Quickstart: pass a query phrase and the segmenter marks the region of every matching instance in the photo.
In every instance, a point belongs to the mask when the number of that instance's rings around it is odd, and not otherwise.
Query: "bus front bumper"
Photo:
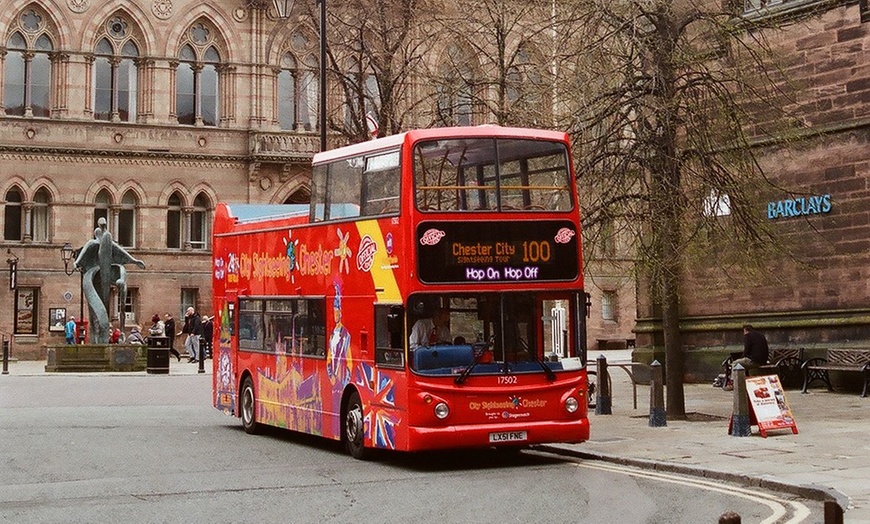
[[[439,427],[409,427],[408,451],[464,448],[501,447],[513,447],[552,443],[578,443],[588,440],[590,432],[588,418],[569,421],[546,421],[517,424],[491,425],[459,425]]]

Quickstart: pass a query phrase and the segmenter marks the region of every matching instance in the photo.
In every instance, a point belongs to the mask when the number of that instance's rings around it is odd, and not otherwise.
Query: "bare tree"
[[[575,119],[573,126],[582,185],[589,190],[584,206],[586,229],[616,220],[629,229],[637,250],[637,260],[642,282],[648,282],[652,302],[659,305],[667,374],[667,415],[672,418],[685,418],[684,361],[680,327],[680,296],[686,261],[702,238],[714,232],[724,243],[756,254],[780,248],[756,210],[760,189],[769,183],[757,163],[750,134],[764,132],[782,133],[781,103],[787,96],[766,40],[749,23],[719,1],[659,0],[588,0],[585,38],[573,76]]]
[[[331,9],[328,23],[329,45],[327,50],[330,79],[337,90],[332,98],[344,100],[342,105],[329,111],[329,128],[342,134],[351,143],[365,140],[372,137],[371,122],[377,124],[377,136],[391,135],[405,130],[407,118],[414,113],[420,101],[414,96],[412,79],[420,74],[419,69],[426,52],[431,5],[429,0],[350,0]]]
[[[467,125],[473,122],[492,122],[501,125],[517,125],[531,127],[552,127],[554,123],[554,89],[566,42],[578,31],[576,2],[564,2],[557,11],[555,2],[530,2],[518,0],[460,0],[446,5],[438,18],[438,46],[434,46],[436,57],[429,61],[429,78],[434,86],[432,123],[438,125]]]

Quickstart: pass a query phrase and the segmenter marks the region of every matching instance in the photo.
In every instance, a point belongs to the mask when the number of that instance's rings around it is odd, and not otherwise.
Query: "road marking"
[[[734,495],[769,507],[773,514],[760,524],[798,524],[810,517],[810,511],[803,503],[782,499],[773,495],[755,492],[747,489],[734,486],[729,486],[701,479],[689,479],[685,476],[640,470],[633,467],[610,464],[596,464],[581,462],[576,462],[578,467],[625,474],[631,476],[648,478],[691,487],[699,487],[705,490]],[[788,513],[786,505],[790,506],[792,510],[792,517],[787,520],[781,521]]]

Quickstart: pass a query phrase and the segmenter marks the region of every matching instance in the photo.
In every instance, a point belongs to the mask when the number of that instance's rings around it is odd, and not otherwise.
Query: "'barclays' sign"
[[[791,199],[768,203],[768,219],[786,218],[818,214],[825,214],[831,211],[832,206],[830,194],[819,196],[814,196]]]

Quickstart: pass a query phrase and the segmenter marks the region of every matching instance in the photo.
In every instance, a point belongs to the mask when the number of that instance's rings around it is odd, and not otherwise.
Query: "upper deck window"
[[[399,213],[400,155],[397,150],[339,159],[329,163],[314,166],[312,178],[311,213],[310,221],[315,222],[333,220],[351,219],[363,216],[374,216]]]
[[[572,209],[572,196],[566,147],[562,143],[539,140],[474,138],[470,139],[451,139],[422,142],[415,146],[413,156],[416,205],[422,211],[494,211],[515,210],[538,211],[567,211]]]

